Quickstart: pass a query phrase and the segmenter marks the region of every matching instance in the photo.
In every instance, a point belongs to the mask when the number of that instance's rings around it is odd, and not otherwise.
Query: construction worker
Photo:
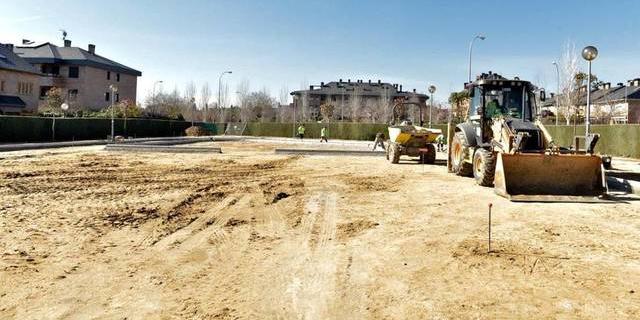
[[[323,126],[321,130],[320,136],[321,134],[321,138],[320,142],[322,143],[323,141],[328,143],[327,136],[327,132],[325,131],[327,131],[326,127]]]
[[[384,143],[385,137],[384,133],[380,132],[379,131],[376,135],[374,144],[373,149],[374,152],[378,144],[384,151],[385,149]]]
[[[438,136],[436,140],[437,144],[437,151],[444,151],[444,140],[445,142],[444,134],[443,136],[442,134]]]
[[[305,130],[306,130],[303,124],[301,124],[298,128],[298,137],[302,140],[304,138]]]

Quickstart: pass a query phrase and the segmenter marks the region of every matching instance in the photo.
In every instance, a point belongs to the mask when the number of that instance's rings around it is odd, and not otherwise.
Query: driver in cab
[[[505,107],[501,105],[497,99],[493,99],[487,104],[486,111],[486,116],[490,118],[495,118],[507,114],[507,111]]]

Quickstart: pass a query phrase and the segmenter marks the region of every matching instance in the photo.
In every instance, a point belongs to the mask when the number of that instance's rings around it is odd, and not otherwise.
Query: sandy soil
[[[470,179],[448,175],[443,165],[427,166],[406,162],[393,166],[380,157],[298,157],[273,155],[273,145],[240,142],[220,143],[225,154],[157,154],[105,152],[96,147],[0,154],[0,319],[383,319],[608,318],[640,318],[640,203],[631,198],[613,204],[512,203],[493,194],[491,189],[475,186]],[[493,253],[487,255],[487,204],[493,203]]]

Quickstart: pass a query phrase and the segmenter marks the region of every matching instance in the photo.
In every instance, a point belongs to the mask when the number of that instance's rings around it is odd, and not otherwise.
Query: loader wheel
[[[450,152],[451,162],[452,171],[456,174],[460,176],[466,176],[470,177],[473,173],[473,169],[472,165],[464,161],[466,154],[470,151],[465,137],[462,132],[456,132],[452,139]]]
[[[436,159],[436,151],[435,147],[431,144],[427,144],[426,148],[429,150],[425,153],[421,154],[421,163],[428,164],[434,164]]]
[[[389,146],[389,155],[390,159],[389,159],[391,163],[395,164],[399,163],[400,155],[400,150],[398,146],[394,143],[390,143]]]
[[[496,158],[493,153],[483,148],[479,148],[475,152],[473,160],[473,174],[477,184],[481,186],[492,186],[494,182],[495,171],[496,165]]]

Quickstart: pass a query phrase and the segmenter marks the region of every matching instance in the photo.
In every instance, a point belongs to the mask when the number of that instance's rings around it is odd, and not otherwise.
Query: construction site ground
[[[296,146],[296,142],[270,142],[265,140],[193,144],[221,146],[223,154],[138,153],[103,151],[103,146],[0,152],[0,319],[463,319],[546,318],[573,319],[640,319],[640,203],[634,195],[619,195],[612,203],[515,203],[495,195],[492,189],[476,186],[471,179],[448,174],[441,153],[437,165],[421,165],[405,158],[396,166],[381,157],[316,156],[275,155],[274,148]],[[492,253],[487,253],[488,205],[493,204]]]

